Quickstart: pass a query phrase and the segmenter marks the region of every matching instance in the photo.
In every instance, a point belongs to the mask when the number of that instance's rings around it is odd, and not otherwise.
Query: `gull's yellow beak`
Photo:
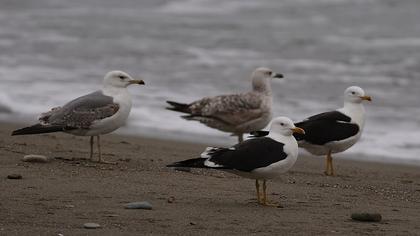
[[[302,128],[296,127],[291,129],[293,132],[294,133],[305,134],[305,132]]]
[[[129,84],[132,84],[145,85],[145,82],[143,80],[139,79],[133,79],[135,80],[131,80],[130,79]]]
[[[372,101],[372,98],[369,96],[362,96],[360,97],[362,100],[371,101]]]

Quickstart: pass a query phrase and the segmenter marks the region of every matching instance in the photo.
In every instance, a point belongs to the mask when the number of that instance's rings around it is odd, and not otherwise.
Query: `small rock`
[[[172,196],[168,198],[167,201],[169,203],[173,203],[175,201],[175,197]]]
[[[49,162],[51,159],[45,156],[41,155],[29,154],[30,155],[25,155],[22,160],[22,161],[27,162],[45,163]]]
[[[128,209],[141,209],[150,210],[152,209],[152,205],[148,202],[147,201],[143,201],[141,202],[132,202],[125,205],[125,208]]]
[[[351,215],[351,219],[358,221],[371,222],[379,222],[383,219],[382,218],[381,214],[377,213],[352,213]]]
[[[22,179],[22,175],[18,174],[11,174],[6,177],[9,179]]]
[[[89,229],[96,229],[101,227],[99,224],[95,223],[85,223],[83,226],[84,228]]]

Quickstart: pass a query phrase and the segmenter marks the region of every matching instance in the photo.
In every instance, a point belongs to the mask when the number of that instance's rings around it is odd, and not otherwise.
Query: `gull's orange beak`
[[[293,132],[294,133],[305,134],[305,132],[302,128],[296,127],[291,129]]]
[[[139,79],[133,79],[135,80],[131,80],[130,79],[129,84],[132,84],[145,85],[145,82],[143,80]]]
[[[371,101],[372,101],[372,98],[369,96],[362,96],[360,97],[362,100]]]

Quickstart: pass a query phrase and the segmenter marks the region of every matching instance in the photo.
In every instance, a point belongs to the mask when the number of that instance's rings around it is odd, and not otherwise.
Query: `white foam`
[[[158,10],[165,13],[182,14],[226,14],[233,13],[242,9],[247,8],[252,8],[260,6],[262,4],[258,1],[247,1],[233,0],[229,1],[203,0],[185,0],[181,1],[170,1]]]

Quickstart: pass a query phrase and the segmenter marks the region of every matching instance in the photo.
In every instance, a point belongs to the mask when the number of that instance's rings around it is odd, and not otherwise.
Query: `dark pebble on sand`
[[[175,199],[176,198],[172,196],[168,198],[167,201],[169,203],[174,203]]]
[[[18,174],[11,174],[6,177],[9,179],[22,179],[22,175]]]
[[[379,222],[383,219],[382,218],[381,214],[377,213],[352,213],[351,215],[351,219],[358,221],[371,222]]]
[[[143,202],[132,202],[125,205],[125,208],[128,209],[139,209],[152,210],[152,206],[149,202],[145,201],[141,201]]]

